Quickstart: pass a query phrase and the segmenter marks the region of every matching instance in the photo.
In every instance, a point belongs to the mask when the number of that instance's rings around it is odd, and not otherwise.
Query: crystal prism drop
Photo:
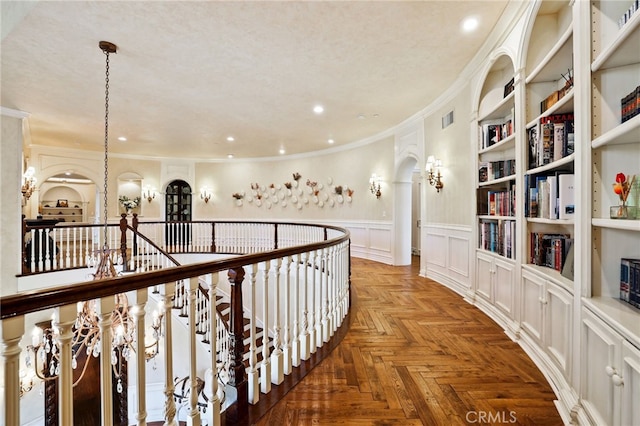
[[[122,393],[123,389],[122,383],[120,378],[118,381],[117,387],[117,391],[118,393]]]

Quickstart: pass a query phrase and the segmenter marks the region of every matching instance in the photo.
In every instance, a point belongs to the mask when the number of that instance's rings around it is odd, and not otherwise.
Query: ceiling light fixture
[[[467,18],[463,21],[462,26],[464,32],[469,32],[473,31],[478,28],[479,23],[477,18],[473,17],[468,17],[470,18]]]
[[[329,139],[328,142],[330,144],[334,144],[335,140],[334,142],[334,139]]]
[[[121,137],[118,137],[118,140],[123,142],[128,140],[127,139],[127,138],[123,136],[119,136]]]
[[[313,109],[314,113],[318,114],[322,114],[324,111],[324,107],[320,105],[315,105]]]
[[[235,138],[233,136],[229,136],[225,139],[229,142],[231,142],[235,141]]]
[[[286,152],[284,148],[281,148],[279,151],[279,153],[282,155],[286,153],[284,152]]]
[[[229,154],[226,156],[230,159],[234,158],[234,155],[233,154]]]

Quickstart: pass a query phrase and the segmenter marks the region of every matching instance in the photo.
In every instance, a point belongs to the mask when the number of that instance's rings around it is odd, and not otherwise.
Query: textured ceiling
[[[118,44],[118,54],[110,56],[110,152],[156,156],[222,159],[232,152],[236,158],[275,157],[282,148],[290,155],[329,148],[328,139],[334,139],[336,146],[352,143],[393,127],[428,105],[451,85],[488,36],[503,12],[508,1],[471,1],[371,2],[367,1],[261,2],[162,2],[144,1],[110,2],[2,2],[1,106],[28,112],[32,144],[101,150],[104,143],[104,100],[105,56],[97,46],[100,39]],[[478,18],[481,26],[471,35],[461,32],[461,21],[470,15]],[[321,115],[313,114],[313,105],[322,104],[326,111]],[[117,136],[127,136],[128,142],[116,141]]]

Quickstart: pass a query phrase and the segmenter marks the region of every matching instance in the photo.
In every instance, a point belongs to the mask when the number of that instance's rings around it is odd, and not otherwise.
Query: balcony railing
[[[43,343],[42,337],[32,337],[30,328],[41,318],[53,315],[50,347],[56,347],[55,371],[40,372],[52,385],[45,386],[45,398],[55,395],[55,410],[47,413],[47,424],[73,424],[73,388],[79,308],[89,302],[97,306],[102,353],[110,353],[109,343],[118,332],[110,327],[113,310],[123,306],[114,302],[114,296],[126,295],[127,307],[137,330],[128,362],[130,382],[124,383],[134,396],[132,407],[119,405],[121,419],[112,408],[117,397],[112,372],[116,356],[100,356],[100,388],[102,401],[101,424],[127,424],[160,421],[171,424],[177,420],[174,373],[177,366],[188,370],[189,396],[185,408],[191,424],[220,424],[219,376],[225,375],[223,382],[233,388],[236,400],[233,411],[236,421],[267,392],[330,340],[348,313],[350,272],[348,231],[336,227],[304,224],[241,222],[139,222],[135,216],[130,225],[124,216],[120,224],[109,227],[107,245],[118,248],[111,259],[125,272],[122,276],[19,293],[0,298],[4,368],[4,420],[6,425],[22,425],[32,413],[21,402],[21,397],[34,383],[25,383],[25,347]],[[23,276],[66,269],[89,269],[93,264],[95,249],[104,246],[104,232],[99,225],[25,226]],[[161,395],[164,400],[161,416],[150,416],[147,411],[147,360],[159,352],[162,359],[163,390]],[[221,276],[228,281],[228,330],[221,330],[220,312],[216,309]],[[212,253],[233,255],[217,260],[181,265],[171,256],[177,253]],[[151,327],[162,330],[162,337],[157,340],[158,352],[150,354],[143,335]],[[185,318],[187,344],[182,346],[171,322],[180,321],[180,315]],[[154,299],[162,301],[160,315],[152,316],[150,307]],[[198,344],[217,349],[203,356]],[[179,362],[174,361],[175,354],[180,354]]]

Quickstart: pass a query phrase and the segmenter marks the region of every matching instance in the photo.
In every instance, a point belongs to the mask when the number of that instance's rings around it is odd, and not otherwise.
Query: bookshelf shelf
[[[517,219],[513,216],[493,215],[478,215],[478,219],[481,220],[514,220]]]
[[[531,218],[529,217],[525,219],[529,223],[547,224],[554,225],[569,226],[573,226],[574,224],[574,220],[570,219],[557,219],[535,218]]]
[[[516,176],[517,175],[510,175],[500,178],[491,180],[486,182],[482,182],[478,183],[479,188],[480,187],[488,187],[499,184],[502,184],[506,182],[515,182]]]
[[[582,302],[586,306],[605,322],[611,324],[616,325],[615,329],[625,338],[634,344],[635,346],[640,348],[640,322],[638,319],[638,310],[626,303],[616,298],[603,296],[594,296],[590,297],[582,298]]]
[[[515,148],[515,133],[514,133],[503,140],[487,148],[480,150],[479,153],[480,155],[488,153],[497,152],[501,152],[511,150]]]
[[[522,265],[522,269],[529,271],[543,278],[552,279],[573,294],[573,281],[563,276],[560,272],[555,270],[548,267],[536,265],[529,263]]]
[[[510,94],[505,97],[492,109],[479,118],[478,121],[483,121],[497,119],[501,118],[507,115],[512,109],[514,104],[515,92],[511,92]]]
[[[571,154],[561,159],[545,165],[531,169],[527,170],[526,174],[538,174],[562,168],[567,165],[574,163],[575,154]]]
[[[608,145],[625,144],[640,143],[640,115],[635,117],[615,127],[592,141],[591,146],[594,150]]]
[[[567,72],[566,62],[565,58],[572,56],[572,44],[573,28],[570,24],[553,47],[549,50],[547,54],[537,66],[530,72],[525,80],[526,84],[557,81],[561,73]]]
[[[623,66],[640,62],[640,34],[637,30],[640,28],[640,13],[635,13],[627,23],[618,31],[617,36],[600,53],[591,64],[591,71],[596,72],[601,70]]]
[[[551,115],[556,114],[561,114],[572,113],[574,110],[574,90],[572,87],[571,90],[561,99],[555,104],[551,107],[546,110],[541,114],[535,117],[534,119],[527,123],[526,128],[528,129],[536,125],[542,119]]]
[[[604,218],[592,218],[592,225],[596,227],[603,228],[623,230],[627,231],[640,232],[640,220],[620,220]]]

